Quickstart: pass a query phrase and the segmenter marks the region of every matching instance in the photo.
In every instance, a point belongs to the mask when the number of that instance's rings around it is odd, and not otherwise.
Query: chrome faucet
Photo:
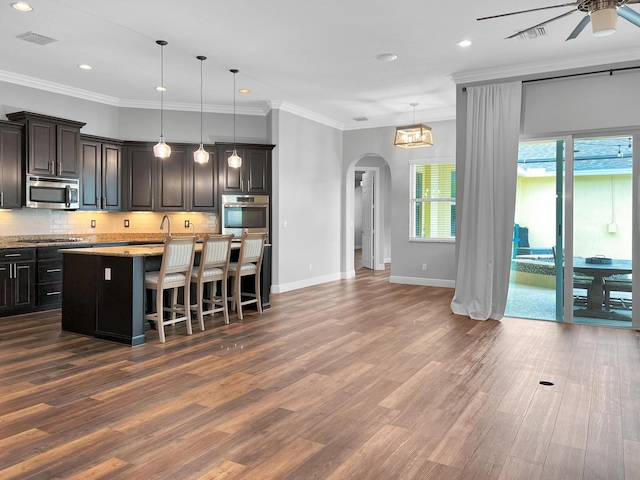
[[[169,216],[165,214],[162,219],[162,221],[160,227],[161,230],[164,230],[164,225],[166,219],[168,223],[168,236],[171,237],[171,221]]]

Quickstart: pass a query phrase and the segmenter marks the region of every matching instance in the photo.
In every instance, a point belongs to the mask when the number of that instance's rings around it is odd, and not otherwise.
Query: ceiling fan
[[[627,4],[639,4],[640,0],[583,0],[573,2],[496,15],[479,18],[476,20],[486,20],[536,11],[565,7],[575,7],[569,11],[538,24],[517,32],[507,37],[507,39],[516,37],[565,17],[577,11],[585,13],[585,15],[566,40],[570,40],[575,39],[590,22],[592,23],[593,34],[597,36],[602,36],[611,34],[615,32],[617,16],[620,16],[639,27],[640,27],[640,14],[628,7]]]

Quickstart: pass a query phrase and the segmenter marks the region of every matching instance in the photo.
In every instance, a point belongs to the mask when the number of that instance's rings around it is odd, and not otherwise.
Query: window
[[[455,227],[456,207],[455,203],[456,181],[455,163],[435,163],[429,164],[411,165],[410,240],[431,240],[446,241],[455,239]]]

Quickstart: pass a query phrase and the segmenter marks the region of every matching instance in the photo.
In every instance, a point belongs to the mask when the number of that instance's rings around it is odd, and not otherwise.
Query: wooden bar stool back
[[[236,308],[239,320],[243,320],[242,306],[255,303],[260,314],[262,314],[262,307],[260,293],[260,275],[262,264],[263,254],[267,233],[249,233],[245,232],[242,237],[240,250],[237,262],[231,262],[229,265],[229,275],[232,279],[232,289],[230,299],[232,303],[232,308]],[[254,287],[254,292],[242,292],[242,278],[251,275],[255,276]]]
[[[199,266],[191,274],[191,282],[195,283],[197,294],[197,303],[191,306],[191,311],[196,311],[201,330],[205,331],[204,316],[218,312],[223,312],[225,324],[229,324],[227,298],[227,279],[230,257],[232,235],[206,235],[203,241],[203,247]],[[217,285],[220,281],[220,295],[217,294]],[[209,295],[205,298],[205,288],[209,290]]]
[[[189,309],[177,303],[178,295],[178,289],[182,287],[184,291],[184,298],[189,300],[190,290],[190,279],[194,261],[196,237],[168,237],[165,242],[160,271],[150,272],[145,273],[145,289],[156,290],[156,313],[145,315],[146,319],[155,321],[158,329],[160,341],[165,342],[164,326],[174,324],[182,321],[186,321],[187,333],[192,334]],[[163,305],[164,290],[173,290],[171,305]],[[170,313],[169,318],[165,318],[164,312]]]

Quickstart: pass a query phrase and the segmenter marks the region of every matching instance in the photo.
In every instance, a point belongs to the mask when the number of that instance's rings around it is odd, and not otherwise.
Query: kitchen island
[[[164,247],[163,243],[162,244],[138,245],[63,249],[63,279],[62,330],[92,336],[96,338],[133,346],[146,343],[145,331],[150,328],[145,318],[145,294],[144,281],[145,271],[159,270]],[[266,245],[264,254],[261,281],[261,291],[263,308],[269,308],[270,272],[270,245]],[[240,249],[240,243],[234,241],[231,248],[236,251]],[[196,252],[202,251],[202,244],[197,243]]]

